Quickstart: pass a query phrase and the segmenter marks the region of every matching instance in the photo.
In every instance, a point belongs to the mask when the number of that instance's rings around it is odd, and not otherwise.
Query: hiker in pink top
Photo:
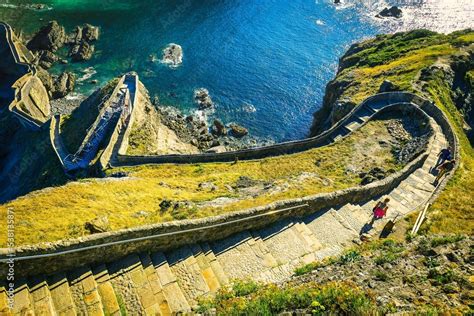
[[[388,208],[388,203],[391,201],[389,200],[391,199],[387,198],[382,202],[383,201],[379,201],[373,209],[373,217],[370,223],[372,225],[375,221],[376,220],[381,219],[386,215]]]

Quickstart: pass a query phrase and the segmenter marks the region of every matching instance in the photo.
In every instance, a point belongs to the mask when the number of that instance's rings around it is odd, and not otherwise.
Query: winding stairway
[[[132,254],[115,261],[92,266],[83,266],[74,270],[53,275],[32,277],[17,283],[14,294],[15,302],[13,310],[8,310],[6,287],[0,287],[0,315],[120,315],[127,311],[132,315],[167,315],[190,311],[200,298],[215,293],[219,288],[235,279],[251,278],[262,282],[280,282],[291,276],[295,268],[304,264],[339,254],[357,238],[371,217],[371,209],[381,196],[376,196],[362,204],[347,204],[335,209],[320,210],[307,217],[284,219],[262,229],[246,230],[217,241],[192,244],[165,252],[148,252]],[[393,190],[383,195],[391,198],[389,216],[379,223],[375,230],[380,230],[388,220],[414,211],[429,200],[436,188],[431,184],[435,178],[430,172],[440,149],[447,145],[447,141],[439,125],[430,117],[430,122],[434,132],[434,139],[428,156],[423,165],[406,178]],[[357,116],[351,125],[346,127],[348,132],[364,121],[364,116]],[[379,110],[375,104],[366,108],[367,116]]]

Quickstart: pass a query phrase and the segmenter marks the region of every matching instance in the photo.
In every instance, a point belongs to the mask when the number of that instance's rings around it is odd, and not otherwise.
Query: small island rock
[[[180,65],[182,62],[183,55],[183,51],[181,46],[177,44],[171,43],[163,50],[163,55],[162,62],[166,64],[168,64],[172,67],[176,67]]]
[[[245,136],[248,134],[248,130],[245,128],[237,124],[233,123],[232,122],[229,126],[231,130],[231,134],[235,137],[240,138]]]
[[[383,17],[388,17],[401,18],[402,16],[402,10],[396,6],[392,6],[391,8],[385,8],[376,16],[380,18]]]

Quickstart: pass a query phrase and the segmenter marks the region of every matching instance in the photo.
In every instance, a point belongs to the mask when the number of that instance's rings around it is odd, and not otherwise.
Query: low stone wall
[[[247,229],[258,229],[285,218],[292,217],[301,217],[334,208],[349,203],[362,203],[368,200],[382,195],[393,189],[414,171],[422,166],[430,151],[435,136],[431,135],[429,142],[424,153],[419,156],[398,172],[384,179],[365,186],[360,186],[334,192],[314,195],[302,198],[280,201],[264,206],[207,218],[169,222],[92,235],[81,238],[37,245],[20,247],[15,250],[17,261],[15,265],[18,275],[26,275],[43,273],[47,274],[80,266],[93,264],[101,262],[106,258],[111,261],[135,252],[154,251],[161,251],[192,243],[217,240]],[[0,249],[0,262],[5,260],[9,249]],[[407,104],[393,104],[389,109],[406,108]],[[413,111],[420,111],[428,122],[429,118],[414,105]],[[4,264],[0,269],[0,275],[4,275],[6,268]]]
[[[123,128],[123,123],[121,117],[118,121],[114,129],[108,144],[101,155],[98,161],[100,170],[108,168],[110,162],[117,154],[125,143],[126,143],[128,147],[128,135],[125,141],[124,140],[126,135],[130,134],[131,123],[133,114],[135,111],[135,102],[137,102],[138,86],[138,76],[135,76],[135,93],[133,101],[131,103],[132,108],[131,113],[128,119],[128,125],[126,122],[125,133],[123,134],[121,133]],[[126,75],[124,75],[119,82],[114,91],[115,94],[117,89],[122,85],[125,80]]]
[[[413,101],[415,103],[427,101],[418,97],[414,94],[402,92],[388,92],[374,95],[368,98],[356,107],[334,126],[317,136],[301,140],[285,142],[272,145],[235,151],[220,153],[209,153],[182,155],[181,154],[165,155],[131,156],[120,152],[117,156],[117,166],[129,166],[145,164],[172,163],[194,163],[217,162],[225,162],[234,161],[237,159],[242,160],[257,159],[285,154],[289,154],[304,151],[316,147],[331,143],[334,136],[340,134],[345,127],[345,123],[351,120],[365,106],[370,106],[377,103],[384,103],[386,106],[397,103],[409,103]]]

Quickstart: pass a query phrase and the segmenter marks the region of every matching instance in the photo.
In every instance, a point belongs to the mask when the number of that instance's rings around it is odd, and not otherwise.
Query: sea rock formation
[[[50,75],[46,70],[39,68],[37,74],[38,77],[42,82],[48,92],[50,99],[56,99],[61,98],[65,96],[74,90],[76,78],[74,74],[70,72],[65,72],[58,76],[54,75]]]
[[[55,52],[65,44],[66,40],[66,34],[65,30],[63,26],[59,25],[57,21],[51,21],[39,30],[27,44],[28,49],[35,51],[44,50]]]
[[[81,41],[79,44],[75,44],[71,49],[69,53],[69,55],[72,59],[74,61],[82,61],[89,60],[92,56],[95,50],[94,45],[90,45],[89,43],[85,41]]]
[[[211,130],[212,134],[219,136],[223,136],[227,134],[227,130],[224,124],[219,119],[215,119],[213,123],[213,126]]]
[[[245,128],[237,124],[233,123],[232,122],[229,126],[231,130],[231,135],[236,136],[234,137],[240,138],[245,136],[248,134],[248,130]]]
[[[211,98],[208,90],[204,88],[201,88],[194,91],[194,98],[195,102],[199,105],[199,109],[207,109],[213,107],[213,102]]]
[[[163,51],[163,53],[162,62],[166,64],[170,65],[170,67],[178,67],[181,63],[182,65],[183,52],[182,48],[179,44],[170,43]]]
[[[395,6],[393,6],[389,8],[385,8],[379,13],[378,13],[376,17],[383,18],[381,17],[386,17],[401,18],[402,16],[402,11],[399,7]]]

